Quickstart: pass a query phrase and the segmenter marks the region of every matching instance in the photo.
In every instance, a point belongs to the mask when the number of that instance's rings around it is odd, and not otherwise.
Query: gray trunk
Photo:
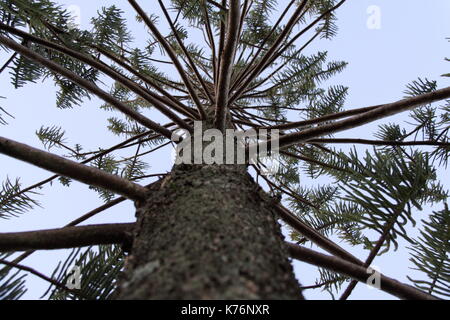
[[[234,166],[178,165],[164,180],[157,189],[149,192],[148,201],[137,206],[138,221],[131,253],[127,263],[123,279],[119,282],[118,299],[298,299],[302,297],[284,246],[280,228],[270,207],[272,202],[242,167]]]
[[[170,174],[149,193],[147,201],[137,205],[137,224],[131,251],[123,277],[119,283],[118,299],[299,299],[303,297],[289,261],[280,227],[272,210],[273,200],[259,187],[248,173],[246,165],[192,165],[182,164],[175,166]],[[206,108],[210,115],[209,120],[202,122],[203,130],[213,128],[213,108]],[[203,148],[208,144],[204,141]],[[232,128],[231,122],[227,127]]]

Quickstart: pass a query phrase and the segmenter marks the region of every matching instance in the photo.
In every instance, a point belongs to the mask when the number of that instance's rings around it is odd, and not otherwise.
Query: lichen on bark
[[[134,236],[134,243],[122,278],[119,284],[117,298],[122,299],[300,299],[302,295],[290,264],[279,225],[271,207],[271,200],[246,171],[245,166],[225,165],[177,165],[161,183],[159,189],[150,191],[146,201],[137,206],[138,221]]]

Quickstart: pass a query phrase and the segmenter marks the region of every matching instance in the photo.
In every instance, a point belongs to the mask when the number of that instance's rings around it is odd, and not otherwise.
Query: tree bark
[[[273,201],[254,181],[243,166],[227,165],[177,165],[172,171],[160,184],[156,189],[150,191],[147,200],[137,204],[137,220],[133,243],[117,293],[117,299],[303,299],[298,282],[295,278],[275,213],[272,209]]]

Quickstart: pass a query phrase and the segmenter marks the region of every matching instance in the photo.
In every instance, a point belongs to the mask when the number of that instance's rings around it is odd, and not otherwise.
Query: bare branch
[[[339,273],[350,277],[361,282],[367,283],[368,278],[374,273],[368,271],[368,269],[337,257],[326,255],[288,242],[287,245],[290,255],[295,259]],[[437,300],[438,298],[423,292],[409,285],[404,284],[396,280],[380,274],[380,290],[384,291],[402,299],[421,300]]]
[[[302,2],[295,11],[288,22],[283,30],[275,41],[273,45],[270,47],[262,58],[258,63],[246,77],[242,84],[235,92],[231,97],[230,101],[236,101],[239,97],[245,90],[248,86],[260,73],[266,65],[270,58],[273,56],[280,45],[286,38],[290,33],[302,12],[309,0],[303,0]]]
[[[225,40],[225,27],[224,19],[220,18],[219,42],[219,46],[217,55],[216,68],[217,72],[218,74],[219,73],[221,62],[222,57],[221,53],[223,52]],[[216,97],[218,93],[217,91],[218,85],[219,75],[217,74],[217,78],[215,80],[215,87],[216,93],[215,91]],[[222,0],[222,5],[226,7],[226,4],[227,0]]]
[[[46,170],[71,178],[86,184],[96,186],[124,196],[133,200],[140,200],[144,198],[148,190],[137,184],[133,183],[118,176],[107,173],[99,169],[87,166],[32,147],[15,141],[0,137],[0,153],[10,156],[15,158],[35,165]]]
[[[228,13],[228,17],[226,29],[226,39],[223,51],[219,52],[221,55],[221,60],[218,77],[215,117],[215,127],[223,131],[225,129],[228,110],[230,82],[232,71],[238,40],[240,13],[240,0],[230,0],[230,8]]]
[[[295,129],[299,129],[303,127],[321,123],[328,121],[344,118],[351,116],[361,114],[375,109],[383,105],[376,105],[378,106],[360,108],[356,109],[352,109],[345,111],[324,116],[313,119],[294,122],[290,122],[285,124],[275,125],[265,128],[268,129],[278,129],[282,130]]]
[[[189,93],[172,84],[169,80],[165,81],[161,79],[155,79],[151,80],[148,75],[144,76],[133,67],[122,60],[114,54],[96,46],[95,49],[100,53],[109,59],[125,69],[142,81],[147,85],[155,89],[163,95],[163,97],[159,97],[155,95],[161,102],[166,104],[171,107],[176,111],[190,118],[198,119],[198,115],[195,110],[185,105],[178,100],[171,94],[159,85],[155,83],[155,81],[159,82],[171,88],[187,94]]]
[[[325,144],[364,144],[382,146],[442,146],[446,147],[450,146],[450,142],[428,141],[398,141],[376,140],[359,139],[347,138],[335,138],[331,139],[316,139],[308,140],[308,143]]]
[[[279,139],[279,143],[280,147],[284,148],[294,144],[305,142],[321,136],[338,132],[357,127],[404,111],[406,111],[422,105],[449,98],[450,96],[450,86],[433,92],[402,100],[392,103],[382,105],[369,111],[345,120],[308,129],[302,131],[281,136]]]
[[[208,37],[209,43],[210,49],[211,47],[212,61],[213,77],[214,83],[216,83],[217,77],[216,63],[217,59],[216,52],[216,47],[214,38],[214,34],[212,30],[211,23],[210,21],[206,3],[206,0],[203,0],[203,16],[204,14],[206,32]]]
[[[241,80],[243,80],[248,73],[250,69],[254,66],[257,59],[264,48],[264,46],[278,27],[291,7],[295,2],[297,0],[291,0],[282,13],[275,24],[267,35],[263,40],[261,44],[258,45],[258,50],[253,56],[249,63],[248,62],[247,66],[237,78],[236,82],[233,84],[232,89],[235,89],[237,85],[239,85]]]
[[[97,208],[92,210],[78,218],[65,225],[65,227],[72,227],[77,225],[104,211],[116,205],[121,203],[127,199],[123,197],[119,197]],[[28,250],[16,258],[13,262],[18,263],[28,257],[36,251],[34,250]],[[161,180],[158,180],[146,186],[150,190],[155,190],[160,187]]]
[[[16,57],[17,56],[17,52],[14,52],[11,56],[3,65],[0,69],[0,74],[4,73],[3,72],[11,63]]]
[[[68,227],[57,229],[43,230],[27,232],[9,233],[0,233],[0,251],[4,252],[32,250],[46,250],[70,248],[106,244],[119,244],[127,242],[127,233],[131,233],[134,223],[126,223],[124,224],[110,224],[94,225],[74,227]]]
[[[225,13],[228,9],[224,6],[220,4],[215,1],[211,0],[207,0],[205,1],[220,9],[221,10],[225,11]]]
[[[185,55],[197,79],[201,85],[205,94],[208,98],[211,103],[213,103],[213,98],[210,93],[208,89],[204,80],[200,74],[191,56],[187,50],[180,37],[173,22],[164,5],[161,0],[158,0],[158,1],[163,12],[178,43],[181,49]]]

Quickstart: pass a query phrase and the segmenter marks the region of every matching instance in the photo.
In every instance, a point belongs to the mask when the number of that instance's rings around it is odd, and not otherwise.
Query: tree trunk
[[[295,278],[288,257],[281,232],[271,207],[273,201],[254,181],[242,166],[226,165],[178,165],[161,183],[157,191],[152,189],[146,202],[137,205],[138,221],[134,236],[134,241],[124,274],[119,284],[117,299],[297,299],[302,298],[298,283]]]

